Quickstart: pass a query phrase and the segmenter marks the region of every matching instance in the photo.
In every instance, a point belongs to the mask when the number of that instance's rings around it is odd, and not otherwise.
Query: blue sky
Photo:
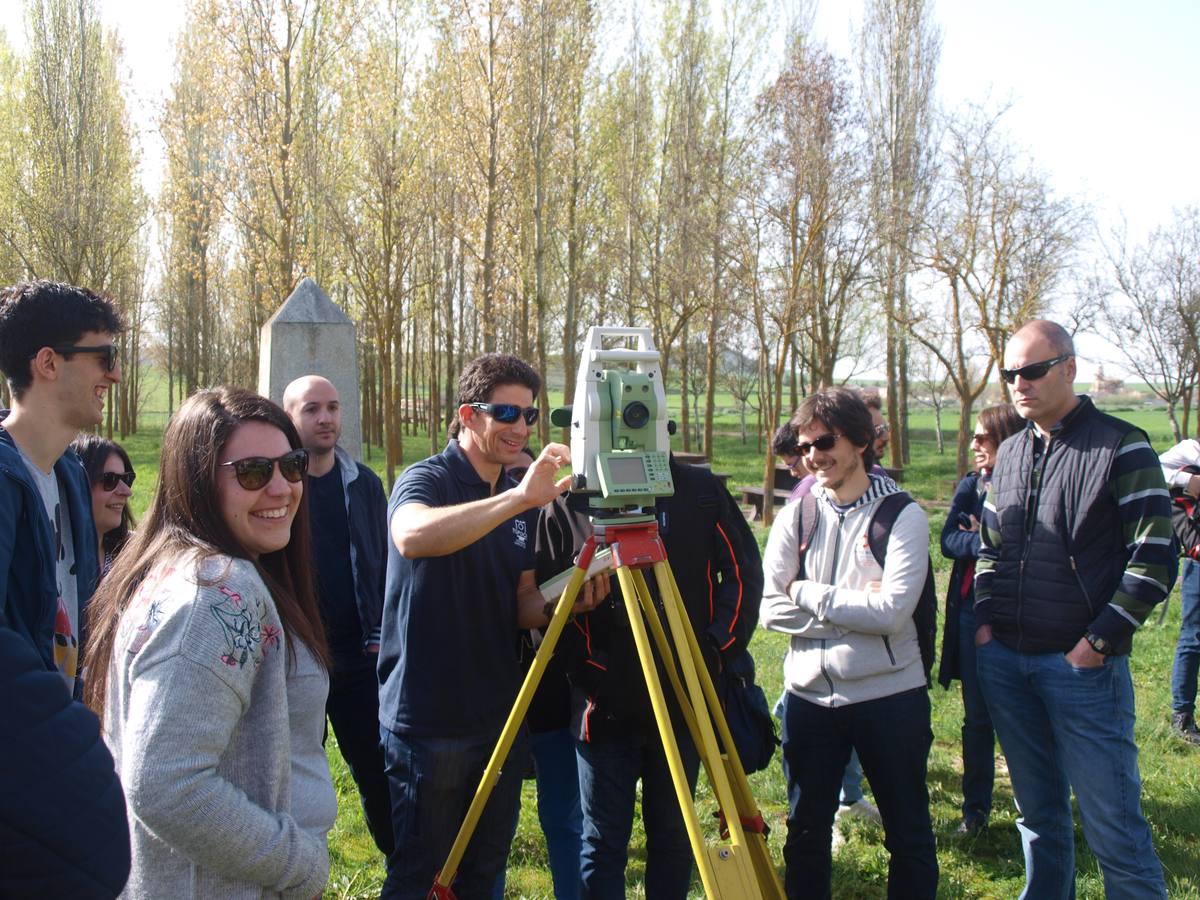
[[[1173,206],[1200,204],[1200,55],[1194,46],[1200,37],[1200,3],[1162,0],[991,0],[941,0],[935,11],[944,33],[938,84],[939,95],[947,105],[988,98],[995,105],[1012,102],[1004,120],[1014,141],[1028,150],[1037,165],[1049,173],[1057,189],[1089,201],[1101,222],[1125,212],[1133,234],[1168,220]],[[850,45],[848,35],[861,5],[857,0],[823,0],[818,7],[817,30],[835,51],[846,53]]]
[[[1170,219],[1173,209],[1200,203],[1200,58],[1194,46],[1200,35],[1200,4],[1194,0],[1086,0],[940,0],[935,11],[944,34],[937,92],[944,106],[983,101],[994,107],[1011,104],[1003,120],[1009,135],[1048,176],[1055,189],[1092,207],[1098,232],[1106,236],[1124,219],[1135,242]],[[861,11],[861,0],[821,0],[817,7],[816,32],[838,54],[848,54]],[[1097,363],[1109,374],[1127,374],[1118,349],[1103,339],[1083,335],[1078,342],[1081,379],[1090,379]]]

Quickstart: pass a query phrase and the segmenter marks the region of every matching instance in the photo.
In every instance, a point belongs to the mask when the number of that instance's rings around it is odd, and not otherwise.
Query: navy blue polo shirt
[[[507,520],[478,541],[448,556],[405,559],[389,538],[387,571],[378,672],[380,683],[380,723],[390,731],[414,736],[462,737],[493,733],[500,729],[517,695],[522,675],[517,654],[517,586],[521,572],[535,568],[534,541],[538,509],[533,509]],[[397,481],[388,504],[388,522],[400,506],[414,501],[435,508],[486,499],[492,488],[479,477],[455,438],[442,453],[410,466]],[[516,482],[501,473],[497,492],[516,486]]]

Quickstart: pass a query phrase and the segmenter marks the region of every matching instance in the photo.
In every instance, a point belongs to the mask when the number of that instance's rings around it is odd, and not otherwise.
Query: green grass
[[[1180,620],[1177,590],[1160,625],[1157,611],[1139,634],[1131,664],[1139,713],[1135,735],[1140,751],[1144,810],[1150,822],[1171,897],[1200,899],[1200,752],[1173,738],[1169,731],[1169,674]],[[959,821],[961,759],[959,733],[963,708],[958,690],[932,692],[934,738],[928,777],[941,873],[940,898],[1014,897],[1023,888],[1023,864],[1010,786],[1000,754],[991,827],[976,839],[958,842],[952,834]],[[378,896],[384,869],[365,827],[354,787],[331,735],[328,751],[339,797],[339,818],[330,838],[332,873],[326,897],[361,898]],[[935,547],[955,477],[954,439],[957,415],[943,416],[947,452],[939,457],[934,448],[932,413],[922,410],[912,415],[913,459],[905,469],[904,486],[926,505]],[[886,896],[887,857],[879,827],[856,821],[840,825],[848,840],[833,862],[833,895],[840,898],[881,898]],[[508,897],[549,898],[553,896],[544,842],[537,819],[534,785],[527,781],[508,874]],[[752,433],[743,445],[731,399],[719,396],[714,469],[731,473],[730,486],[761,482],[762,458]],[[771,828],[770,848],[782,872],[782,843],[785,831],[786,787],[777,757],[768,769],[750,777],[755,796]],[[161,430],[146,428],[125,442],[139,475],[132,505],[139,514],[148,501],[157,470]],[[759,630],[752,644],[760,681],[772,702],[782,690],[782,660],[787,644],[786,636]],[[1078,897],[1103,898],[1103,879],[1077,825]],[[1172,441],[1165,412],[1139,409],[1118,414],[1146,429],[1159,451]],[[627,878],[627,896],[643,897],[645,838],[638,820],[634,827]],[[716,805],[702,775],[696,803],[703,823]],[[425,456],[427,437],[405,437],[405,463]],[[934,560],[943,596],[949,567],[935,551]],[[370,464],[383,475],[381,453],[374,451]],[[703,896],[698,880],[694,881],[692,896]]]

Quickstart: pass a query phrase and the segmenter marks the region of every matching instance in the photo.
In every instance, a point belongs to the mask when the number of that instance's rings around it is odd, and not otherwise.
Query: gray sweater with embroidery
[[[328,877],[328,853],[324,838],[302,828],[291,814],[291,758],[286,678],[288,656],[282,627],[273,599],[251,562],[217,556],[199,567],[192,558],[158,566],[143,583],[123,614],[108,676],[105,735],[121,777],[129,809],[133,863],[124,898],[310,898],[322,892]]]

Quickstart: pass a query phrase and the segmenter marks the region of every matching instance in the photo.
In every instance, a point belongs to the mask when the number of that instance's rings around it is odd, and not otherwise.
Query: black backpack
[[[1172,485],[1169,490],[1172,501],[1172,528],[1181,557],[1194,560],[1200,559],[1200,503],[1181,488]],[[1200,474],[1200,468],[1190,465],[1183,467],[1181,471],[1191,474]]]
[[[931,559],[921,594],[912,616],[916,629],[921,657],[928,686],[932,687],[931,675],[936,654],[937,614],[937,596]],[[915,502],[909,494],[901,491],[887,495],[877,504],[868,527],[868,543],[874,557],[880,566],[884,565],[888,540],[899,514],[910,504]],[[818,515],[816,497],[810,493],[802,496],[800,503],[799,529],[800,533],[799,548],[800,572],[804,577],[804,560],[816,527]]]

